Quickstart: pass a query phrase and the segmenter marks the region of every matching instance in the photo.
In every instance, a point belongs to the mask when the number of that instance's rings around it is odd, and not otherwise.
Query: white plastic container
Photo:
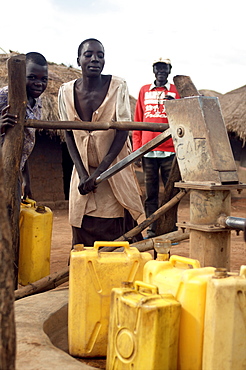
[[[207,292],[205,316],[203,357],[203,370],[241,370],[246,369],[246,266],[241,266],[240,275],[222,273],[216,272],[214,277],[209,279],[207,287]]]

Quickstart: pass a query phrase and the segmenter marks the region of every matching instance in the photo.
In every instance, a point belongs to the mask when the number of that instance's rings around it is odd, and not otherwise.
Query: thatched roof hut
[[[223,114],[226,126],[228,131],[236,134],[243,142],[245,145],[246,137],[246,85],[227,93],[223,95],[220,99]]]
[[[199,90],[205,96],[218,97],[222,108],[223,115],[228,132],[231,132],[241,139],[244,145],[246,138],[246,85],[239,88],[225,94],[224,94],[211,90]],[[42,95],[43,105],[43,120],[58,120],[57,94],[61,84],[80,77],[82,72],[79,69],[68,67],[62,64],[58,65],[54,63],[49,62],[49,81],[47,89]],[[8,83],[7,71],[7,60],[11,55],[18,54],[16,53],[12,53],[8,54],[0,54],[0,88]],[[130,96],[131,109],[132,113],[132,121],[136,102],[136,99]]]
[[[226,127],[228,132],[235,134],[235,136],[242,140],[243,146],[246,141],[246,85],[225,94],[221,94],[217,92],[209,90],[200,90],[199,92],[205,96],[211,96],[218,97],[219,99]]]

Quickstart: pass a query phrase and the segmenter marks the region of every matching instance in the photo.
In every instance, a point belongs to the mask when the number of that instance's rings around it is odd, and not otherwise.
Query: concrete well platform
[[[16,370],[80,370],[92,370],[97,368],[84,364],[75,359],[68,354],[67,332],[68,288],[64,288],[35,295],[21,299],[15,302],[16,339],[17,341]]]

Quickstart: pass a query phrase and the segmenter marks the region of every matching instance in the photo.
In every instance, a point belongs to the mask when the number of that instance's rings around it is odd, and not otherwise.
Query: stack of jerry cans
[[[233,370],[246,369],[246,266],[241,266],[240,275],[236,275],[221,271],[223,269],[217,269],[214,276],[208,281],[205,318],[204,337],[203,364],[203,370],[216,370],[220,369],[227,370]]]
[[[170,261],[151,261],[146,264],[144,270],[144,275],[143,280],[148,283],[153,284],[158,286],[160,294],[172,294],[181,305],[180,329],[179,334],[178,362],[177,369],[182,370],[202,370],[202,364],[204,323],[206,296],[206,291],[208,279],[214,274],[215,268],[211,267],[200,268],[199,262],[188,258],[177,256],[171,256]]]
[[[19,260],[18,273],[18,280],[20,284],[25,285],[32,283],[50,274],[50,257],[53,219],[53,214],[49,207],[43,206],[36,206],[36,201],[30,199],[26,199],[25,202],[21,203],[19,224],[20,234]]]
[[[108,370],[177,370],[177,363],[178,339],[181,306],[173,296],[169,294],[163,295],[158,294],[158,287],[138,281],[134,282],[134,289],[126,288],[116,288],[112,290],[110,318],[108,337],[108,346],[106,368]]]
[[[74,356],[79,357],[95,357],[106,356],[107,350],[108,328],[110,309],[110,297],[112,288],[120,287],[122,281],[129,281],[142,280],[144,264],[152,259],[151,255],[147,252],[141,254],[136,247],[130,247],[128,242],[105,242],[95,242],[93,247],[85,248],[82,250],[75,249],[71,251],[69,278],[69,296],[68,319],[68,335],[69,353]],[[100,252],[99,247],[124,247],[124,252]]]

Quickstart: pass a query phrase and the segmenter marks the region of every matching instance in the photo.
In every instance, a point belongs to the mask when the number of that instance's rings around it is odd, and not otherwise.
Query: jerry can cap
[[[36,206],[38,207],[34,210],[38,213],[46,213],[47,212],[45,208],[45,206],[39,205],[40,206]]]
[[[225,278],[229,276],[228,273],[227,269],[225,268],[216,268],[214,272],[214,274],[213,278],[217,279],[221,279]]]

